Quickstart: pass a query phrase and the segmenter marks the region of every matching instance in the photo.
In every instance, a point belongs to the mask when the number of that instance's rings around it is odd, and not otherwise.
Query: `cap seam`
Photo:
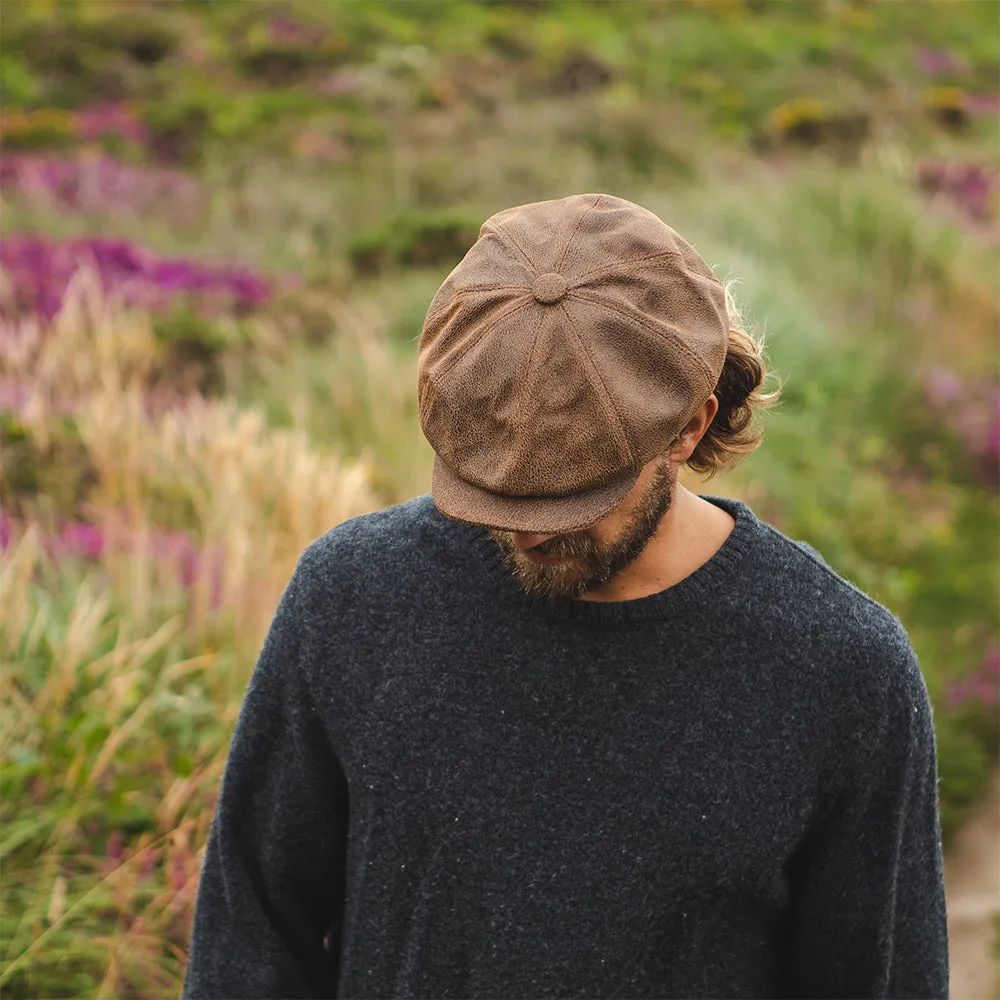
[[[670,250],[631,259],[627,261],[622,261],[604,265],[579,275],[575,280],[580,281],[593,276],[610,270],[616,267],[625,267],[662,257],[684,257],[679,251],[674,250]]]
[[[518,380],[521,385],[521,392],[518,407],[514,417],[514,424],[515,432],[519,432],[523,427],[521,419],[529,392],[531,372],[531,366],[537,344],[540,338],[541,330],[545,314],[543,310],[539,310],[537,320],[525,369],[525,375],[523,380]],[[520,456],[515,452],[514,456],[515,460]]]
[[[580,299],[595,306],[606,308],[646,329],[655,335],[669,339],[689,358],[697,365],[710,380],[713,376],[706,363],[686,345],[682,339],[672,332],[668,330],[659,329],[638,316],[623,310],[618,307],[606,302],[597,300],[581,293],[577,288],[565,294],[569,297]]]
[[[428,377],[433,381],[440,383],[465,356],[491,331],[492,327],[481,329],[479,336],[469,342],[461,353],[455,355],[446,367],[439,367],[437,372],[428,371]],[[494,324],[520,310],[529,307],[533,300],[528,299],[521,302],[516,303],[493,320]]]
[[[514,285],[494,283],[484,283],[474,285],[462,286],[456,290],[456,296],[469,292],[496,290],[530,291],[530,286],[525,284],[521,285]]]
[[[588,363],[597,379],[603,393],[602,405],[606,410],[610,408],[612,414],[617,422],[619,442],[624,443],[626,455],[626,464],[633,464],[636,459],[635,451],[625,429],[622,417],[617,410],[610,393],[591,355],[586,343],[574,327],[573,318],[569,315],[564,302],[559,302],[560,307],[568,322],[568,327],[570,331],[580,344]]]
[[[495,229],[489,230],[499,236],[502,235],[507,237],[513,246],[521,255],[530,268],[532,273],[537,275],[538,271],[537,265],[531,259],[527,252],[520,244],[511,231],[507,226],[497,226]]]
[[[579,216],[573,228],[570,232],[565,242],[557,264],[554,270],[559,274],[563,265],[570,246],[574,238],[581,228],[583,221],[590,211],[597,207],[603,196],[599,194],[595,197],[595,201],[584,210]]]

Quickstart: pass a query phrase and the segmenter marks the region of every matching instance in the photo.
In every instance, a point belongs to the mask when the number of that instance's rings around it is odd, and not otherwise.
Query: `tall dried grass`
[[[237,405],[232,399],[182,398],[149,390],[158,350],[148,317],[102,299],[93,281],[82,275],[51,328],[28,322],[0,331],[4,375],[27,389],[17,418],[37,443],[56,440],[67,415],[74,423],[93,472],[83,512],[106,542],[90,561],[58,554],[46,541],[51,528],[43,509],[15,527],[0,567],[0,739],[3,827],[4,906],[0,915],[0,988],[9,996],[63,994],[68,987],[99,997],[149,997],[174,994],[183,968],[199,862],[240,696],[278,599],[302,549],[329,527],[382,505],[371,484],[371,463],[318,448],[303,428],[270,429],[261,410]],[[197,550],[199,571],[187,582],[157,548],[157,531],[163,527],[188,531]]]

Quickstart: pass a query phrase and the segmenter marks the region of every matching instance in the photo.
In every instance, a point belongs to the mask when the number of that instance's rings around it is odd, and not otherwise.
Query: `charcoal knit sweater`
[[[948,997],[948,964],[934,730],[927,689],[904,627],[893,614],[832,571],[815,550],[762,522],[742,501],[702,495],[737,519],[719,552],[687,578],[657,594],[624,602],[549,601],[522,593],[485,530],[444,518],[427,496],[338,525],[306,549],[277,609],[238,718],[203,867],[184,995],[189,998],[300,997],[389,998]]]

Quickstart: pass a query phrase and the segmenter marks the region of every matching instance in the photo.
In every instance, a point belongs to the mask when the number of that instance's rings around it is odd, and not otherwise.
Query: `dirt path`
[[[996,914],[1000,909],[1000,771],[996,771],[991,781],[989,794],[958,835],[945,860],[945,876],[949,931],[949,954],[951,973],[951,1000],[994,1000],[1000,996],[1000,964],[991,954],[996,928]]]

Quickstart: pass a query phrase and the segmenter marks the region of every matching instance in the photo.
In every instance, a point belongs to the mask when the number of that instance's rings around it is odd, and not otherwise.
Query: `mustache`
[[[571,535],[549,539],[538,545],[526,550],[543,556],[562,557],[577,557],[586,555],[592,551],[592,544],[584,537]]]

